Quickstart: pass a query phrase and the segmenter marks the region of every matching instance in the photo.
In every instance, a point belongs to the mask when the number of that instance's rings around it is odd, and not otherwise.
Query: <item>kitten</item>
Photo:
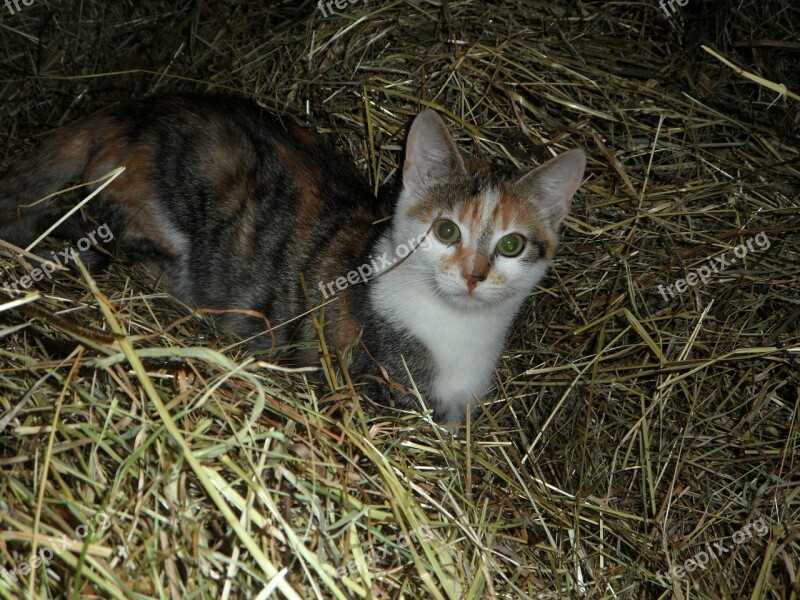
[[[33,203],[72,182],[95,181],[121,165],[127,169],[86,206],[94,218],[112,228],[121,256],[149,264],[178,297],[197,306],[226,310],[219,318],[224,327],[262,349],[315,338],[310,317],[291,320],[310,309],[299,279],[303,274],[312,306],[320,306],[326,343],[344,353],[352,349],[350,372],[362,393],[381,403],[418,409],[415,387],[435,410],[435,419],[448,425],[464,422],[466,407],[488,391],[509,328],[528,295],[544,275],[556,251],[559,227],[584,174],[585,156],[581,150],[568,151],[529,173],[509,173],[471,159],[465,162],[441,118],[429,109],[417,115],[409,132],[399,195],[384,202],[374,197],[354,165],[313,132],[272,115],[245,99],[195,95],[167,95],[122,105],[58,130],[0,181],[0,237],[21,245],[30,241],[49,217],[44,202]],[[269,333],[260,312],[275,328]]]

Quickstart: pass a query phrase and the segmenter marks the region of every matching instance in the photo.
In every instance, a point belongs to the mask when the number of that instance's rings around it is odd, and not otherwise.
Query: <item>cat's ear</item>
[[[579,149],[575,149],[562,154],[533,170],[515,183],[515,187],[521,195],[527,198],[537,206],[548,220],[553,228],[557,229],[568,213],[573,196],[582,181],[586,163],[585,153]]]
[[[427,108],[415,118],[408,135],[403,173],[403,185],[405,190],[412,197],[417,197],[419,191],[432,182],[466,174],[464,164],[459,151],[445,124],[435,111]]]

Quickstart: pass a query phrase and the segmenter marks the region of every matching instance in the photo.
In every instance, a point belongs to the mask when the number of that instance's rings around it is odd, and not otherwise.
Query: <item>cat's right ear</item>
[[[466,170],[459,151],[445,124],[436,112],[427,108],[415,118],[408,135],[403,173],[403,190],[412,198],[419,197],[420,191],[433,182],[466,174]]]

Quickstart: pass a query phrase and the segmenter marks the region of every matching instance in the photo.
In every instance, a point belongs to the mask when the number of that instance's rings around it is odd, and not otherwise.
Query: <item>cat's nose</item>
[[[487,277],[485,273],[472,273],[462,272],[462,276],[466,279],[468,292],[471,294],[473,290],[477,287],[478,283],[484,281]]]
[[[465,273],[462,273],[463,277],[470,283],[476,284],[483,281],[487,278],[486,274],[482,273],[473,273],[469,274]]]

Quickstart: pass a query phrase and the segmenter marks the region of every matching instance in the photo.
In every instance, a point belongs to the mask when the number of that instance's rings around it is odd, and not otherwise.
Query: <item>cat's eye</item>
[[[498,243],[496,249],[499,254],[508,257],[514,257],[519,255],[525,247],[525,239],[520,234],[514,233],[503,236]]]
[[[452,221],[445,219],[439,219],[434,226],[434,232],[436,236],[441,242],[449,245],[457,242],[460,238],[460,231],[457,225]]]

